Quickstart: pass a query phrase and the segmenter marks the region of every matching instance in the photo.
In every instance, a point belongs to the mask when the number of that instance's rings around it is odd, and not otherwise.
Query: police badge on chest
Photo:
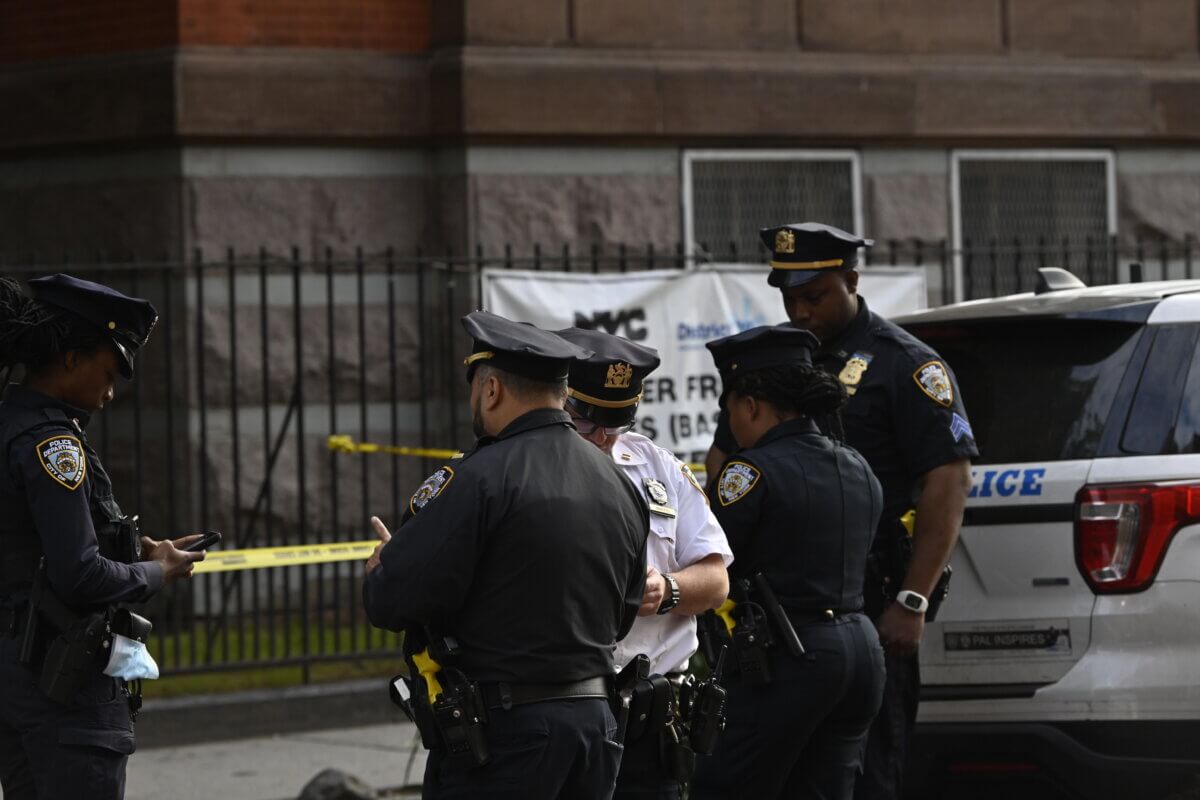
[[[676,510],[670,506],[670,499],[665,484],[655,478],[646,477],[643,481],[651,513],[670,518],[675,518],[677,514]]]

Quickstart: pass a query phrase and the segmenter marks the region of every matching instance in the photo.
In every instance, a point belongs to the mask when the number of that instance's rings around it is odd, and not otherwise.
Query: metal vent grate
[[[967,157],[958,159],[958,202],[959,246],[964,250],[963,277],[968,298],[1030,290],[1035,283],[1037,268],[1048,265],[1065,267],[1079,274],[1093,271],[1105,252],[1111,228],[1110,170],[1108,157],[1038,159]]]
[[[747,153],[745,157],[690,158],[691,192],[684,202],[690,205],[691,223],[690,238],[698,253],[702,247],[720,259],[734,254],[742,261],[763,261],[768,255],[758,240],[758,230],[766,226],[806,221],[819,221],[852,231],[856,229],[857,172],[853,158],[849,156],[822,158],[762,158]]]

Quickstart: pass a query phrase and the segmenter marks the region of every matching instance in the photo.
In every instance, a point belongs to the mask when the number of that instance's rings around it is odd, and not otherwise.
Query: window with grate
[[[1039,266],[1066,267],[1090,284],[1108,280],[1108,236],[1115,232],[1111,153],[1105,152],[954,153],[955,230],[964,299],[1002,295],[1033,289]]]
[[[758,230],[767,226],[815,220],[855,232],[861,225],[858,154],[851,151],[696,151],[684,153],[684,212],[685,238],[696,253],[709,253],[717,260],[763,261],[769,255],[758,239]]]

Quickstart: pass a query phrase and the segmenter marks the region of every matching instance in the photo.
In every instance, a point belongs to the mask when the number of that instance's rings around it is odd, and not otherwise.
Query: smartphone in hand
[[[222,534],[217,531],[204,531],[204,537],[181,549],[187,552],[194,552],[206,550],[219,543],[222,538]]]

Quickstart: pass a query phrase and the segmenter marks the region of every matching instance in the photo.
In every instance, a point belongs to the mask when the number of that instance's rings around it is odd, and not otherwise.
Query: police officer
[[[204,555],[178,549],[200,537],[158,542],[142,537],[139,562],[136,534],[113,497],[111,481],[85,434],[91,416],[113,399],[116,377],[132,378],[135,354],[145,344],[158,316],[149,302],[126,296],[104,286],[61,274],[30,280],[27,297],[14,280],[0,279],[0,371],[23,367],[24,381],[7,386],[0,407],[0,743],[0,781],[5,799],[86,797],[107,800],[123,797],[126,761],[134,749],[130,695],[123,681],[106,675],[106,649],[97,637],[113,621],[115,603],[145,601],[171,579],[189,576],[194,562]]]
[[[807,223],[762,229],[761,239],[772,254],[769,283],[780,289],[790,323],[812,332],[822,341],[813,361],[842,382],[850,396],[843,418],[847,443],[864,455],[884,490],[884,510],[873,549],[865,593],[867,612],[876,624],[887,656],[887,683],[884,702],[870,733],[864,775],[856,787],[856,798],[900,798],[907,744],[915,722],[920,684],[917,654],[929,601],[956,542],[970,482],[969,460],[978,455],[968,418],[952,372],[936,352],[897,326],[870,311],[865,299],[858,295],[857,252],[874,243],[824,224]],[[708,461],[718,460],[736,447],[724,425],[718,432]]]
[[[578,437],[563,406],[570,362],[592,354],[551,333],[485,312],[474,312],[462,320],[475,345],[466,361],[474,428],[479,438],[474,449],[433,473],[412,496],[402,529],[393,537],[375,520],[382,543],[368,562],[363,601],[371,623],[388,630],[423,630],[450,657],[414,703],[435,702],[421,735],[433,746],[426,770],[426,798],[609,798],[613,792],[620,756],[616,722],[608,701],[613,645],[629,631],[643,602],[649,510],[641,492],[623,476],[608,457]],[[415,656],[417,669],[433,670]]]
[[[710,487],[710,500],[737,556],[731,571],[736,625],[732,644],[737,670],[730,680],[727,727],[711,759],[701,761],[694,787],[695,798],[850,798],[869,726],[884,690],[883,656],[874,627],[862,612],[866,559],[882,507],[882,491],[863,457],[819,430],[813,418],[835,412],[846,396],[836,380],[811,365],[810,354],[818,343],[814,335],[787,325],[760,327],[708,343],[723,381],[722,405],[740,451],[723,465]]]
[[[640,653],[649,657],[649,673],[665,675],[669,680],[652,684],[664,688],[680,682],[697,645],[695,615],[719,607],[728,594],[727,566],[733,561],[728,542],[690,468],[646,437],[633,431],[644,379],[661,363],[657,351],[605,332],[573,328],[558,332],[565,339],[594,353],[590,358],[571,363],[566,409],[580,434],[608,455],[642,493],[649,505],[651,533],[647,542],[648,577],[639,617],[628,636],[618,644],[615,661],[619,671]],[[678,774],[693,760],[681,719],[652,714],[659,726],[633,725],[627,735],[615,797],[678,799],[690,774]],[[669,689],[658,702],[670,703]]]

